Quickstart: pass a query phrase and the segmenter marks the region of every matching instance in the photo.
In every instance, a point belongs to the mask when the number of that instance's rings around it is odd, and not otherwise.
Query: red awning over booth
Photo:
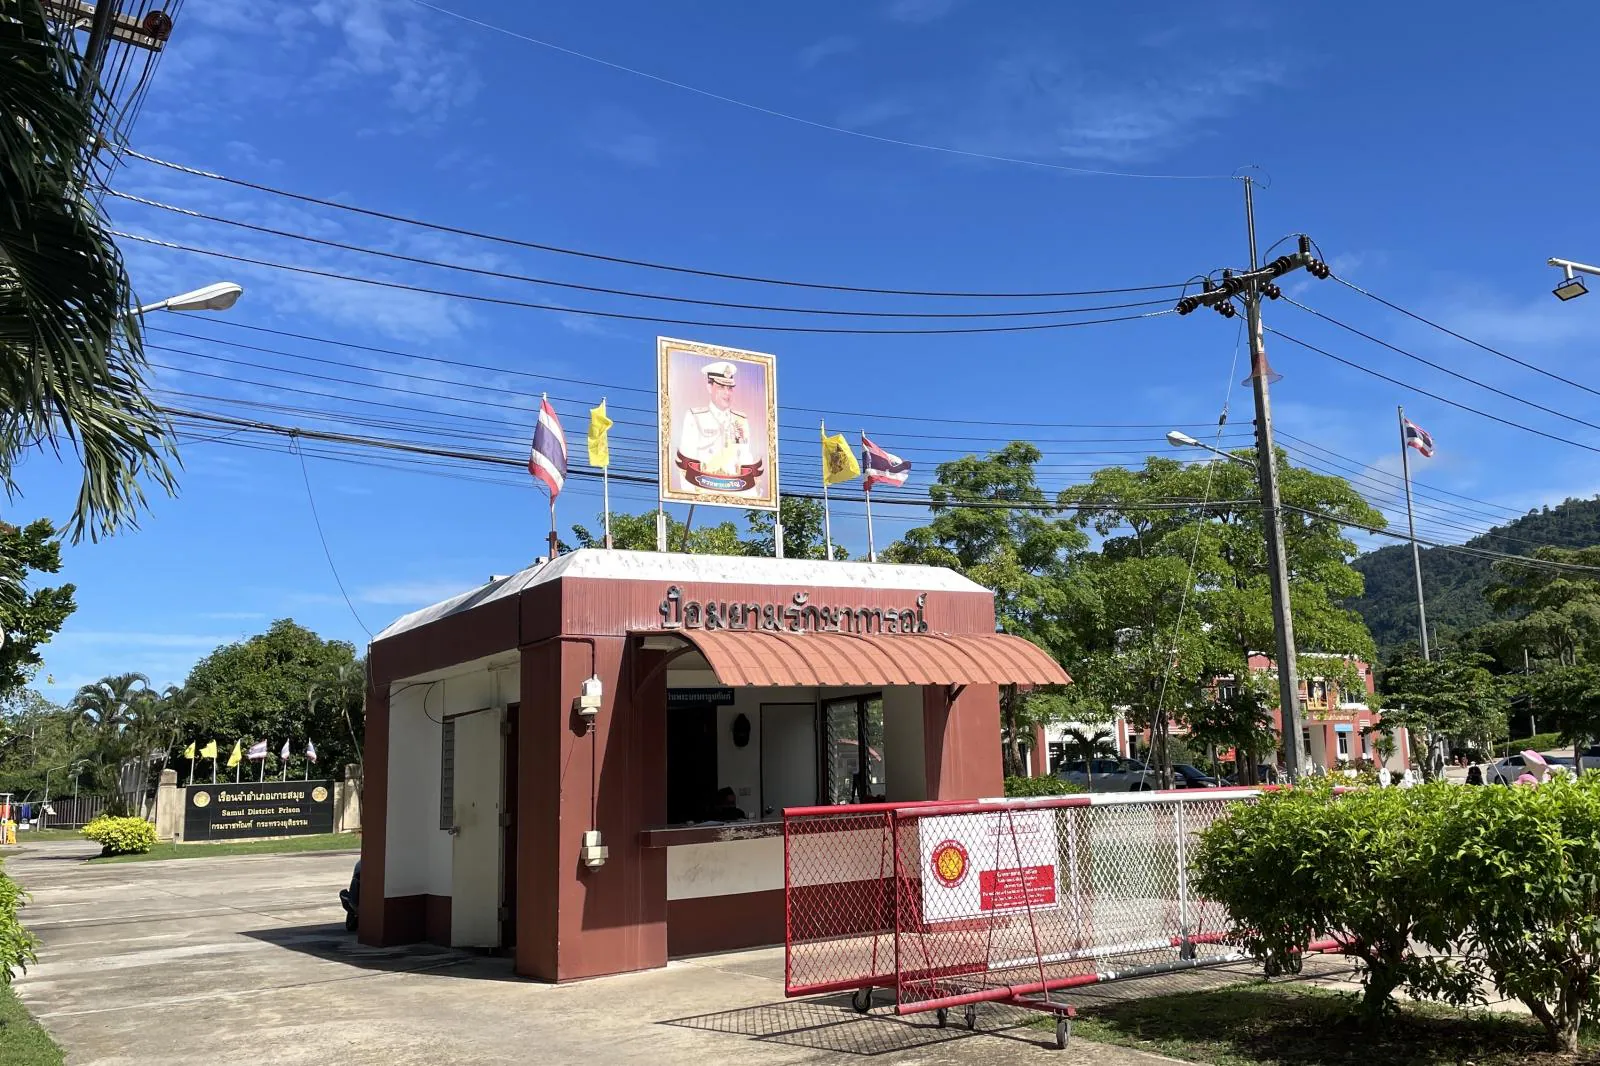
[[[951,635],[857,634],[674,629],[642,632],[635,635],[677,637],[701,652],[722,685],[757,686],[972,685],[999,684],[1045,685],[1071,683],[1067,674],[1046,652],[1023,638],[1000,633]]]

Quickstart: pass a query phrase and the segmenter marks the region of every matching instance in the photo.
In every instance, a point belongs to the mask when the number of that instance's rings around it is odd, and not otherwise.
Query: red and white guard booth
[[[1063,669],[1029,641],[996,632],[992,593],[944,568],[583,549],[398,619],[371,644],[366,738],[360,940],[373,946],[418,941],[507,951],[521,976],[560,981],[661,966],[672,956],[777,943],[784,939],[783,807],[871,800],[970,799],[1001,794],[999,685],[1066,683]]]

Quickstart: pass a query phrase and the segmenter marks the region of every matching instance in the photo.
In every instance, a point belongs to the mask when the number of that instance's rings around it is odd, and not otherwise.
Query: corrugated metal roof
[[[500,577],[457,596],[398,618],[373,638],[380,640],[535,586],[563,578],[652,581],[687,585],[697,583],[763,584],[816,588],[870,588],[912,590],[920,592],[984,592],[983,587],[947,568],[885,564],[589,549],[564,554],[552,562],[540,562],[508,577]]]
[[[721,683],[732,686],[850,686],[867,685],[1068,684],[1069,676],[1046,652],[1023,638],[1005,634],[921,635],[672,630],[650,633],[677,637],[699,649]]]

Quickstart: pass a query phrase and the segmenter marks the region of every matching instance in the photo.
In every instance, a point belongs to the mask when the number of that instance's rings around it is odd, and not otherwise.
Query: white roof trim
[[[819,588],[890,589],[923,592],[989,592],[984,587],[947,568],[867,563],[591,549],[582,549],[533,566],[505,578],[499,578],[441,602],[401,616],[376,635],[375,642],[547,582],[568,578],[649,581],[663,584],[763,584]]]

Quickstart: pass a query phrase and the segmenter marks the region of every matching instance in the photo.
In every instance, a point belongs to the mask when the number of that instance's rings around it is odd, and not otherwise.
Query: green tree
[[[667,516],[667,543],[669,551],[716,555],[773,557],[774,553],[774,512],[751,510],[744,515],[748,532],[743,534],[733,521],[688,527],[676,517]],[[821,502],[806,498],[786,497],[780,500],[780,515],[784,528],[785,558],[824,559],[824,516]],[[638,514],[614,513],[611,518],[612,543],[617,550],[654,551],[657,546],[657,511],[649,511]],[[576,524],[571,529],[578,548],[601,548],[604,544],[602,515],[595,530]],[[835,559],[847,557],[835,544]]]
[[[35,587],[30,575],[59,573],[61,565],[61,542],[52,523],[41,518],[24,527],[0,524],[0,630],[5,638],[0,648],[0,698],[20,690],[32,678],[42,661],[38,648],[49,641],[75,609],[75,586],[70,583],[52,587]]]
[[[273,623],[267,632],[217,649],[194,666],[183,686],[197,698],[185,735],[202,743],[215,738],[223,752],[236,740],[267,740],[274,765],[281,742],[287,738],[297,755],[308,739],[316,744],[320,766],[335,774],[343,763],[359,762],[363,723],[364,665],[349,643],[323,638],[286,618]]]
[[[51,24],[39,0],[0,0],[0,69],[0,111],[6,118],[0,140],[0,286],[0,483],[15,494],[14,465],[23,452],[39,446],[76,451],[84,473],[69,529],[74,540],[107,534],[132,523],[146,502],[140,482],[149,479],[170,493],[176,484],[167,460],[176,458],[169,424],[146,392],[144,356],[137,326],[128,313],[133,298],[126,270],[95,199],[84,194],[106,98],[95,93],[86,101],[77,90],[84,73],[81,59]]]
[[[1406,728],[1417,743],[1425,779],[1434,780],[1443,770],[1443,753],[1449,737],[1490,743],[1506,735],[1507,688],[1487,667],[1493,660],[1479,653],[1451,650],[1430,661],[1415,657],[1404,657],[1384,671],[1380,680],[1385,699],[1383,729]]]
[[[1250,652],[1275,645],[1262,509],[1254,469],[1241,463],[1188,464],[1153,456],[1140,469],[1106,468],[1060,496],[1060,504],[1078,509],[1078,523],[1101,536],[1101,550],[1088,567],[1102,610],[1074,616],[1088,627],[1076,637],[1085,654],[1082,680],[1128,711],[1136,724],[1153,730],[1158,766],[1167,774],[1166,727],[1174,716],[1200,715],[1209,734],[1261,741],[1259,700],[1217,700],[1209,690],[1212,677],[1247,677]],[[1292,607],[1300,650],[1371,658],[1372,642],[1359,616],[1340,602],[1361,591],[1361,577],[1349,564],[1357,550],[1340,525],[1341,521],[1381,527],[1385,520],[1343,479],[1293,467],[1280,455],[1281,484]],[[1328,673],[1327,659],[1301,660],[1300,669]],[[1246,748],[1245,774],[1252,775],[1259,750]]]
[[[969,456],[939,465],[930,491],[932,519],[928,525],[911,529],[882,554],[884,561],[950,567],[994,592],[998,629],[1034,641],[1063,663],[1075,658],[1075,616],[1097,610],[1092,590],[1081,578],[1079,564],[1089,539],[1071,522],[1061,517],[1037,482],[1035,468],[1043,453],[1027,442],[1013,442],[983,458]],[[1020,774],[1020,739],[1024,730],[1029,698],[1009,685],[1001,699],[1006,775]],[[1065,714],[1069,705],[1059,701],[1052,706]]]

